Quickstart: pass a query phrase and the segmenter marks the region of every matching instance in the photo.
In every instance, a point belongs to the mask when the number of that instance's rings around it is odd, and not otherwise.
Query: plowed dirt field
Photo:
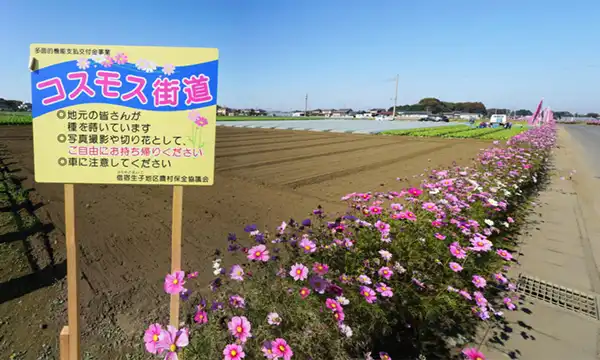
[[[343,211],[346,205],[338,200],[347,192],[398,190],[402,185],[395,178],[412,178],[428,167],[449,166],[454,161],[464,164],[490,143],[479,141],[433,139],[218,127],[217,132],[215,185],[211,187],[184,187],[183,252],[184,270],[200,270],[200,284],[207,284],[212,278],[210,261],[216,248],[224,249],[228,232],[241,233],[246,223],[272,227],[291,217],[302,221],[318,204],[331,212]],[[142,348],[127,346],[134,341],[141,344],[140,335],[148,321],[168,318],[168,297],[162,291],[162,280],[169,269],[170,255],[171,187],[76,185],[76,234],[81,247],[81,293],[83,341],[82,348],[96,359],[115,359]],[[26,126],[14,127],[0,127],[0,146],[3,153],[1,167],[22,179],[20,187],[32,190],[30,212],[42,225],[34,232],[13,234],[0,242],[14,244],[15,265],[0,267],[0,356],[5,359],[15,352],[20,358],[45,359],[57,356],[58,331],[66,322],[64,247],[63,185],[34,183],[33,150],[31,128]]]

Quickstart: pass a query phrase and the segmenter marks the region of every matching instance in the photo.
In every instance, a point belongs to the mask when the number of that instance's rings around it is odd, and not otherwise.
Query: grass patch
[[[27,113],[23,114],[15,113],[0,113],[0,125],[28,125],[32,123],[32,119],[31,115]]]
[[[380,133],[386,135],[411,136],[432,136],[430,134],[445,133],[457,131],[463,131],[470,128],[465,125],[450,125],[446,126],[435,127],[423,128],[410,129],[394,130],[388,130]],[[439,135],[433,135],[438,137]]]

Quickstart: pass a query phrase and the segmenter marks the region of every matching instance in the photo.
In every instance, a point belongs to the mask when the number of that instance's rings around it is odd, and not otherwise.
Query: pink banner
[[[540,114],[543,103],[543,98],[538,105],[536,110],[531,119],[531,125],[535,125]]]

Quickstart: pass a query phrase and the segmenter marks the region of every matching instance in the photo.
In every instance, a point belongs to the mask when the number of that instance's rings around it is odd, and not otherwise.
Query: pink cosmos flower
[[[317,262],[313,264],[313,272],[321,276],[325,275],[329,270],[329,268],[327,264],[322,264]]]
[[[296,281],[302,281],[306,279],[308,275],[308,268],[302,264],[296,263],[296,264],[292,266],[290,271],[289,273],[292,278]]]
[[[417,188],[411,188],[406,191],[411,195],[415,197],[417,197],[421,195],[423,191]]]
[[[438,208],[434,203],[430,202],[425,202],[424,204],[423,202],[422,209],[423,209],[429,212],[434,212],[438,210]]]
[[[401,211],[403,210],[403,206],[401,204],[397,203],[392,203],[390,206],[392,210],[397,211]]]
[[[242,347],[240,345],[236,344],[227,344],[223,351],[224,359],[225,360],[239,360],[244,358],[245,354]]]
[[[465,355],[468,360],[486,360],[485,355],[481,352],[475,348],[466,348],[462,350],[462,354]]]
[[[196,271],[194,272],[188,273],[187,278],[189,279],[193,279],[198,277],[199,273],[200,272]]]
[[[242,281],[244,280],[244,276],[245,274],[243,268],[239,265],[235,264],[237,265],[233,265],[230,272],[230,278],[237,281]]]
[[[183,285],[185,284],[185,273],[182,271],[176,271],[171,274],[167,274],[165,278],[164,285],[164,291],[167,293],[172,295],[181,293],[184,289]]]
[[[234,316],[228,324],[228,328],[231,334],[238,339],[241,343],[245,343],[250,336],[251,338],[251,324],[245,316]]]
[[[508,280],[504,275],[500,273],[496,273],[495,275],[494,273],[494,277],[499,284],[505,284],[509,281]]]
[[[382,208],[378,206],[370,206],[368,209],[369,213],[374,215],[378,215],[381,214],[382,210]]]
[[[326,307],[332,311],[334,312],[340,310],[342,307],[336,300],[329,298],[327,299],[326,300]]]
[[[461,290],[460,289],[459,294],[462,296],[466,299],[468,300],[472,300],[472,298],[470,294],[470,293],[465,290]]]
[[[463,250],[460,246],[458,242],[453,242],[449,247],[451,254],[458,259],[462,259],[466,258],[466,251]]]
[[[314,253],[316,250],[316,244],[310,240],[306,237],[303,237],[301,241],[299,243],[299,247],[303,249],[305,253]]]
[[[516,307],[512,301],[512,299],[507,297],[506,296],[503,300],[504,303],[509,310],[514,310]]]
[[[262,244],[249,248],[247,258],[250,260],[255,260],[259,261],[266,262],[270,259],[269,252],[266,248],[266,246]]]
[[[405,215],[406,220],[413,221],[413,222],[417,220],[417,219],[416,215],[412,212],[411,211],[407,211],[404,213]]]
[[[342,310],[341,307],[339,311],[334,311],[333,314],[334,317],[338,323],[342,323],[345,319],[345,313],[343,312],[343,308]]]
[[[471,239],[470,241],[472,245],[471,250],[478,252],[486,252],[492,249],[492,242],[484,238],[480,237],[477,238]]]
[[[390,225],[382,221],[378,220],[375,224],[375,226],[382,234],[386,234],[390,232]]]
[[[311,291],[309,288],[304,287],[299,290],[299,293],[302,299],[304,299],[310,295]]]
[[[160,336],[159,347],[163,349],[166,353],[165,360],[178,360],[177,350],[187,346],[189,342],[188,331],[186,328],[179,330],[174,327],[169,325],[166,330],[163,329]]]
[[[485,279],[482,277],[478,275],[473,275],[472,280],[473,284],[478,288],[483,288],[485,287],[487,283]]]
[[[290,360],[294,354],[291,348],[284,339],[280,338],[276,338],[272,343],[272,350],[275,356],[277,357],[281,357],[285,360]]]
[[[378,283],[376,289],[377,292],[380,293],[381,296],[386,297],[392,297],[393,295],[393,289],[384,283]]]
[[[508,217],[507,220],[508,223],[514,223],[514,219],[510,217]]]
[[[206,311],[202,310],[198,310],[194,316],[194,321],[199,324],[204,324],[208,322],[208,317]]]
[[[370,288],[365,286],[361,286],[360,288],[360,292],[361,294],[365,299],[368,303],[374,303],[376,299],[376,294],[374,290]]]
[[[393,271],[388,267],[382,267],[378,270],[378,274],[387,280],[389,280],[393,274]]]
[[[485,307],[488,303],[488,301],[481,292],[477,291],[476,290],[473,294],[476,302],[479,307]]]
[[[446,236],[442,234],[438,233],[437,232],[434,236],[438,239],[441,240],[445,240],[446,238]]]
[[[370,284],[372,283],[371,279],[367,276],[363,274],[359,276],[358,277],[357,279],[360,283],[365,284]]]
[[[380,352],[379,354],[380,360],[392,360],[392,359],[389,355],[388,353],[384,352]]]
[[[154,324],[149,326],[145,332],[144,337],[145,347],[148,352],[152,354],[156,354],[161,353],[163,349],[159,347],[159,343],[160,337],[162,330],[161,326],[158,324]]]
[[[496,253],[505,260],[510,261],[512,260],[512,254],[507,251],[503,249],[497,249]]]
[[[455,262],[450,262],[449,265],[450,269],[454,271],[455,272],[459,272],[463,270],[463,267],[459,264]]]
[[[238,295],[232,295],[231,297],[230,295],[229,301],[230,305],[234,308],[241,308],[241,309],[245,308],[245,299]]]

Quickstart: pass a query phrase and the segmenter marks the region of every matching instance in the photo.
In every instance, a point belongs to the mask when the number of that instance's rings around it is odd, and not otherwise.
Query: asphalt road
[[[585,151],[584,157],[589,170],[597,179],[600,179],[600,126],[580,125],[565,125],[565,128],[571,135],[582,147]]]

